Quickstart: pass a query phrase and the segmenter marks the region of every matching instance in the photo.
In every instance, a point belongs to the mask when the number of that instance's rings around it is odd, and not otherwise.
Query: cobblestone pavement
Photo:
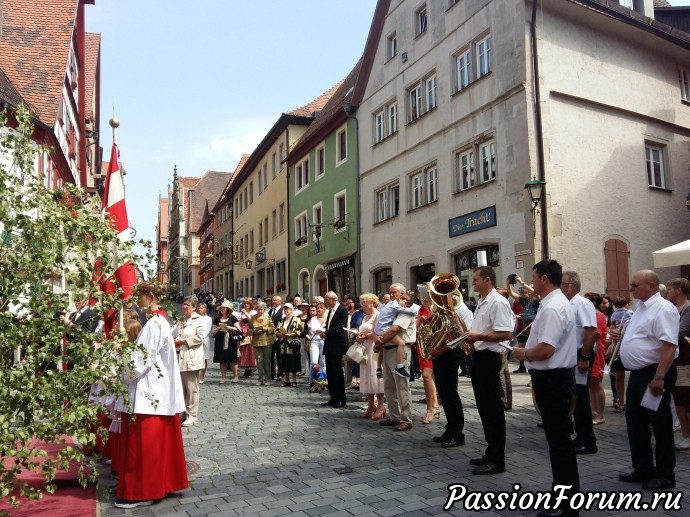
[[[485,445],[469,379],[460,378],[459,390],[464,404],[466,445],[446,450],[431,442],[432,437],[442,433],[445,418],[423,426],[424,405],[413,403],[414,427],[410,432],[394,432],[362,417],[362,397],[357,391],[348,391],[348,409],[321,408],[320,403],[328,399],[326,394],[309,394],[303,377],[298,388],[255,386],[256,378],[220,385],[218,366],[213,364],[201,389],[199,424],[183,430],[187,459],[197,470],[190,473],[190,489],[171,496],[151,507],[128,510],[115,509],[106,489],[100,491],[99,516],[218,516],[255,515],[259,516],[442,515],[450,484],[463,483],[472,491],[512,491],[514,483],[521,483],[521,490],[548,490],[551,480],[547,446],[543,431],[535,426],[540,419],[533,408],[527,374],[513,374],[513,409],[507,413],[507,473],[490,476],[473,476],[467,459],[481,456]],[[631,470],[624,418],[607,407],[606,424],[595,427],[600,453],[578,457],[582,491],[605,491],[640,490],[639,486],[619,482],[617,474]],[[687,492],[690,487],[690,456],[687,451],[677,453],[677,492]],[[535,515],[535,512],[497,511],[474,512],[465,510],[461,502],[450,511],[450,515]],[[635,515],[660,515],[687,516],[690,501],[685,500],[681,511],[635,512]],[[590,511],[582,515],[603,516],[632,515],[632,512]],[[423,396],[421,379],[411,383],[414,402]],[[101,486],[112,483],[107,474],[102,477]],[[644,501],[651,501],[652,493],[644,491]],[[607,406],[613,400],[607,388]]]

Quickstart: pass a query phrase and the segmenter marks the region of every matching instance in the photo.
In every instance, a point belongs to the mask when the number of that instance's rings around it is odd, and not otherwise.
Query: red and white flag
[[[121,242],[130,241],[129,221],[126,208],[124,182],[119,163],[119,152],[117,145],[113,143],[110,161],[105,181],[102,207],[102,211],[112,227],[116,232]],[[100,282],[100,287],[103,292],[113,295],[119,287],[123,291],[119,298],[126,299],[131,298],[133,287],[136,283],[136,270],[129,257],[121,257],[114,251],[109,264],[105,265],[99,260],[96,264],[96,271],[104,276],[109,275]],[[107,336],[115,326],[115,311],[108,311],[104,316],[104,330]]]

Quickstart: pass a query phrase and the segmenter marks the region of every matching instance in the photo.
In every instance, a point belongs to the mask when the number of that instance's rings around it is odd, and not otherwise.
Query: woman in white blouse
[[[200,303],[197,308],[197,312],[206,326],[206,333],[204,345],[204,367],[200,373],[199,384],[204,384],[205,376],[208,366],[208,362],[211,358],[211,340],[212,318],[207,315],[207,305],[204,303]]]
[[[325,373],[325,359],[323,352],[324,340],[320,337],[319,332],[324,328],[326,321],[326,311],[324,302],[316,303],[316,315],[311,318],[308,324],[307,339],[309,343],[310,359],[310,367],[316,364],[320,364]]]

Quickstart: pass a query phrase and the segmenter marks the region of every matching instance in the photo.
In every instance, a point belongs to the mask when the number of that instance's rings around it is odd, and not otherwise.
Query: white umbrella
[[[690,240],[687,240],[657,251],[653,251],[654,268],[665,267],[669,267],[690,264]]]

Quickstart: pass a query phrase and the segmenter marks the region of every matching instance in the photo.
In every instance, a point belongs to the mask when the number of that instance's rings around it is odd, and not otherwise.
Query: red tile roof
[[[287,113],[289,115],[305,116],[308,117],[313,116],[315,112],[320,112],[328,102],[343,80],[341,80],[314,100],[307,104]]]
[[[348,117],[345,111],[345,104],[351,102],[353,91],[361,68],[362,60],[361,58],[346,78],[338,82],[334,87],[335,89],[327,103],[322,108],[312,124],[308,128],[288,155],[286,161],[288,165],[292,165],[312,149],[316,144],[316,140],[320,141],[325,137],[324,131],[329,132],[333,130],[331,126],[334,124],[339,125]]]
[[[85,88],[85,106],[86,108],[85,119],[91,119],[95,116],[92,110],[92,103],[96,78],[96,73],[99,59],[101,38],[100,34],[94,33],[85,33],[85,54],[84,66]]]
[[[210,213],[220,197],[229,181],[232,174],[227,172],[220,172],[208,171],[194,187],[190,194],[190,209],[189,230],[193,233],[197,232],[202,224],[206,213]]]
[[[53,126],[56,120],[67,67],[68,59],[79,0],[54,0],[46,1],[2,0],[2,29],[0,37],[0,67],[25,100],[34,107],[36,116],[45,124]]]

